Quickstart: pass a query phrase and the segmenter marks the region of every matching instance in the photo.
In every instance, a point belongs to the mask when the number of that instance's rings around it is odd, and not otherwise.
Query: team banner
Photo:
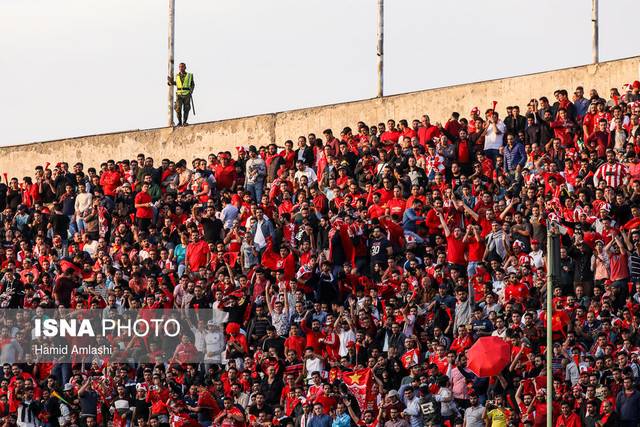
[[[343,381],[351,393],[353,394],[362,410],[367,410],[367,402],[371,389],[372,381],[370,368],[366,368],[350,372],[343,373]]]
[[[53,362],[90,363],[94,360],[129,363],[134,361],[140,363],[225,363],[227,354],[224,330],[213,309],[183,310],[157,309],[143,309],[129,310],[116,307],[101,309],[50,309],[18,310],[8,309],[0,310],[0,362],[5,363],[34,363]]]

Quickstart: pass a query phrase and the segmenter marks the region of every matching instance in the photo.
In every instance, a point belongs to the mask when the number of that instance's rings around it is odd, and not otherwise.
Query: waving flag
[[[407,369],[419,363],[419,360],[420,354],[418,349],[414,349],[406,352],[401,358],[402,365]]]
[[[367,407],[366,403],[371,390],[372,381],[371,370],[370,368],[366,368],[355,371],[343,373],[342,379],[351,393],[354,395],[362,411],[364,411]]]

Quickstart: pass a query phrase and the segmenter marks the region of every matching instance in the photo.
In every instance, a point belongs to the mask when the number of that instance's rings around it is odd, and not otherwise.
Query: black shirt
[[[216,243],[221,241],[221,232],[224,226],[221,220],[214,218],[202,218],[201,221],[204,231],[204,240],[209,243]]]
[[[388,257],[387,249],[391,247],[390,242],[386,238],[382,237],[383,238],[375,239],[371,240],[370,244],[370,248],[371,264],[382,263],[386,265]]]
[[[281,379],[276,378],[270,385],[267,378],[265,378],[261,385],[261,389],[265,396],[266,403],[271,405],[275,405],[279,404],[280,397],[283,389],[284,385]]]
[[[19,190],[8,189],[7,193],[6,194],[6,206],[12,209],[12,210],[16,210],[19,204],[20,205],[22,201],[22,195],[20,190],[18,189]]]
[[[69,218],[63,214],[53,213],[50,218],[50,223],[52,224],[54,233],[61,236],[63,240],[66,240],[69,226],[70,222]]]
[[[149,416],[150,408],[150,403],[147,402],[146,399],[136,399],[134,403],[135,411],[135,416],[136,420],[138,419],[142,419],[147,420]]]
[[[2,211],[6,208],[8,187],[5,183],[0,183],[0,211]]]
[[[274,338],[266,338],[263,343],[263,351],[269,351],[267,350],[271,347],[275,347],[277,353],[280,357],[284,357],[284,338],[280,337],[281,336],[277,336]]]

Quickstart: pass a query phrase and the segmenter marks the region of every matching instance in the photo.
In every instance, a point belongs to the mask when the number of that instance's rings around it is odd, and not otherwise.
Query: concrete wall
[[[86,166],[96,166],[107,159],[134,158],[140,151],[159,159],[165,157],[177,160],[184,158],[189,161],[195,157],[206,157],[207,153],[233,149],[239,145],[265,145],[271,142],[280,143],[314,131],[318,135],[326,128],[332,128],[336,134],[345,126],[353,127],[359,119],[371,124],[391,118],[412,120],[427,112],[433,121],[446,121],[452,111],[459,111],[464,118],[474,105],[483,110],[490,107],[493,100],[498,101],[498,110],[502,112],[507,105],[520,105],[523,110],[529,99],[545,95],[552,99],[553,91],[558,88],[572,89],[581,84],[586,91],[595,87],[603,97],[608,97],[609,89],[640,79],[640,56],[626,59],[535,74],[389,96],[382,99],[373,99],[236,119],[205,123],[175,129],[163,128],[139,131],[107,134],[5,147],[0,147],[0,171],[19,177],[31,175],[35,166],[64,160],[71,164],[81,160]]]

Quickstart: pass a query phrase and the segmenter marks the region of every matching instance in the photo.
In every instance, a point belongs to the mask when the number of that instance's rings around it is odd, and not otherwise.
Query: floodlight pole
[[[598,14],[598,4],[599,0],[592,0],[592,63],[597,64],[599,61],[599,37]]]
[[[169,0],[169,11],[168,34],[168,75],[172,82],[174,79],[174,44],[175,22],[175,0]],[[167,122],[169,127],[173,127],[173,115],[174,93],[174,89],[172,85],[168,85],[168,99]]]
[[[552,329],[553,303],[552,305],[554,283],[556,279],[556,272],[559,271],[559,239],[557,234],[552,231],[553,224],[547,229],[547,273],[546,296],[546,383],[547,427],[553,427],[553,381],[552,369],[553,347],[553,333]]]
[[[384,0],[377,0],[377,73],[378,77],[377,94],[378,99],[383,97],[383,50],[384,42],[383,44],[384,34]]]

